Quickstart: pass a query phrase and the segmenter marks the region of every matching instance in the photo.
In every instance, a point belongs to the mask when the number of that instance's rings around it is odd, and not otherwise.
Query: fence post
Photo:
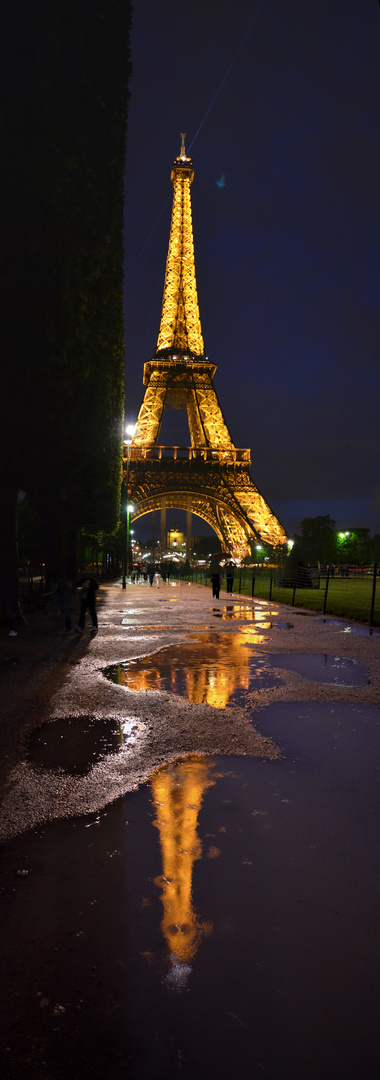
[[[252,587],[251,594],[252,598],[254,597],[255,585],[255,577],[256,576],[252,575]]]
[[[323,613],[324,614],[326,614],[327,598],[329,581],[330,573],[330,565],[327,569],[326,583],[324,596]]]
[[[273,600],[272,599],[272,587],[273,579],[271,574],[270,579],[269,596],[269,601]]]
[[[242,572],[240,567],[239,578],[239,596],[241,592],[241,582]]]
[[[296,581],[294,584],[292,598],[292,605],[290,606],[294,606],[295,605],[295,601],[296,585]]]
[[[377,565],[378,564],[374,563],[373,579],[372,592],[371,602],[370,619],[370,635],[372,635],[373,629],[374,608],[375,604],[376,587],[377,571]]]

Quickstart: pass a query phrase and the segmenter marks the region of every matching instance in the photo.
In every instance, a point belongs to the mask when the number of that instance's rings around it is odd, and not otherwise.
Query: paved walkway
[[[363,628],[285,607],[221,595],[219,603],[202,586],[172,585],[159,588],[104,586],[96,638],[52,636],[49,618],[1,644],[5,655],[0,686],[8,784],[1,810],[0,825],[4,839],[2,893],[2,1010],[6,1080],[48,1076],[67,1080],[79,1077],[141,1080],[160,1071],[167,1077],[247,1077],[372,1080],[379,1075],[379,1002],[374,973],[379,969],[377,841],[380,821],[378,775],[380,640]],[[329,656],[340,681],[327,683]],[[120,673],[116,684],[107,677],[111,665]],[[237,690],[240,706],[231,704],[231,692]]]
[[[219,602],[212,599],[211,588],[174,582],[156,589],[144,583],[121,589],[120,582],[102,587],[99,608],[99,634],[90,638],[89,624],[83,636],[55,634],[48,614],[35,615],[15,639],[2,638],[0,694],[3,708],[0,739],[2,784],[12,775],[11,795],[7,791],[2,814],[3,835],[22,830],[35,821],[96,810],[147,779],[156,767],[179,755],[191,753],[229,753],[275,758],[280,751],[273,741],[261,737],[252,722],[254,712],[275,701],[341,701],[362,704],[378,704],[380,681],[380,636],[370,634],[363,628],[276,604],[221,593]],[[133,737],[126,741],[123,759],[110,755],[79,782],[45,778],[42,799],[41,782],[25,759],[24,735],[48,720],[70,721],[72,717],[103,723],[129,724]],[[182,694],[175,687],[162,689],[158,680],[143,683],[143,692],[131,692],[121,676],[118,685],[103,676],[108,666],[148,657],[165,647],[168,658],[181,642],[200,650],[192,697],[189,691],[191,678]],[[361,685],[332,684],[288,667],[291,654],[340,657],[344,662],[361,664],[366,675]],[[256,656],[260,677],[243,694],[242,704],[231,706],[230,696],[236,687],[250,686],[249,657]],[[215,672],[214,657],[220,663],[225,658],[223,672]],[[275,678],[270,654],[277,655]],[[287,656],[282,670],[277,657]]]

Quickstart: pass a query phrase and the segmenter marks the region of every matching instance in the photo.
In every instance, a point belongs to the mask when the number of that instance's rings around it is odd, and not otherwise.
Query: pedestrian
[[[229,560],[226,565],[225,570],[226,568],[226,579],[227,593],[232,594],[233,589],[234,573],[235,565],[232,560]]]
[[[81,634],[84,628],[86,612],[88,608],[92,623],[91,633],[94,634],[98,631],[98,623],[95,605],[96,593],[98,589],[98,583],[95,579],[88,576],[84,576],[77,582],[77,586],[82,588],[80,603],[80,610],[76,632]]]
[[[219,600],[219,596],[221,581],[221,569],[219,566],[212,568],[211,573],[212,592],[212,596]]]
[[[160,587],[161,579],[161,575],[159,571],[158,566],[157,568],[154,575],[154,582],[156,587],[158,588]]]

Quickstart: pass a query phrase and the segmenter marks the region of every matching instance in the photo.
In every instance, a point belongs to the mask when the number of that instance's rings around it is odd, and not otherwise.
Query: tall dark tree
[[[311,518],[304,518],[300,524],[300,535],[295,535],[295,543],[288,560],[288,567],[292,568],[301,562],[312,567],[318,563],[325,565],[336,560],[336,544],[335,521],[331,519],[330,514]]]
[[[0,538],[0,575],[15,574],[14,509],[18,489],[24,488],[45,519],[45,536],[53,573],[66,573],[76,530],[82,525],[109,531],[117,525],[122,459],[123,386],[123,332],[122,309],[123,265],[123,188],[128,100],[130,0],[37,0],[29,5],[19,0],[6,2],[8,107],[4,119],[7,138],[7,244],[2,276],[5,321],[3,334],[5,382],[0,421],[0,463],[5,527]]]

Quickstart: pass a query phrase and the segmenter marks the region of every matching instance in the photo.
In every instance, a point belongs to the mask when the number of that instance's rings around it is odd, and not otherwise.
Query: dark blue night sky
[[[195,169],[192,198],[197,284],[206,355],[218,366],[214,384],[235,445],[252,449],[251,476],[291,536],[303,517],[330,513],[338,528],[365,526],[380,532],[379,371],[379,171],[380,10],[376,0],[218,0],[136,0],[132,36],[132,76],[127,149],[125,247],[126,422],[135,419],[143,396],[143,364],[156,350],[172,203],[171,164],[180,147],[180,131],[184,131]],[[172,433],[159,441],[183,442],[177,425],[183,418],[174,412]]]

